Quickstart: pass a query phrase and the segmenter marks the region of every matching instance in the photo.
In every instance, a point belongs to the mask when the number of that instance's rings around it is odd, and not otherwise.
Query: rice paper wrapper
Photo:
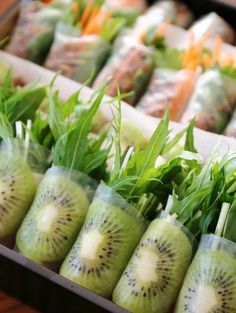
[[[204,308],[207,306],[207,312],[219,308],[219,312],[223,312],[225,307],[228,308],[234,312],[236,311],[236,303],[234,295],[236,286],[236,280],[235,276],[236,272],[236,244],[226,239],[212,235],[202,235],[199,247],[185,277],[174,312],[179,313],[189,309],[195,308]]]
[[[111,46],[109,42],[96,35],[83,36],[79,36],[79,29],[72,26],[61,23],[59,23],[56,30],[54,43],[51,48],[50,52],[44,65],[47,68],[54,71],[60,71],[61,74],[78,82],[83,83],[88,80],[92,71],[95,70],[95,77],[106,61],[111,51]]]
[[[5,50],[10,53],[22,58],[31,60],[36,63],[42,63],[45,58],[52,43],[54,34],[54,29],[57,22],[60,18],[63,12],[62,8],[56,7],[47,6],[43,5],[39,10],[36,4],[37,9],[33,10],[34,6],[34,2],[28,4],[24,4],[21,9],[19,18],[9,43],[6,47]]]
[[[51,151],[37,144],[31,143],[27,144],[23,141],[19,139],[15,138],[10,138],[3,141],[2,142],[0,146],[0,151],[3,151],[13,155],[22,157],[23,158],[34,173],[43,174],[50,165],[51,161]]]
[[[236,87],[235,80],[223,75],[217,70],[208,70],[200,76],[198,80],[193,94],[188,105],[186,110],[181,118],[181,122],[188,123],[195,115],[196,121],[195,126],[204,130],[218,133],[222,133],[230,118],[235,106],[236,94]]]
[[[89,206],[92,201],[97,186],[97,182],[81,172],[67,168],[58,166],[53,166],[47,171],[38,187],[34,201],[18,232],[16,242],[17,248],[22,254],[35,261],[53,270],[57,271],[61,263],[71,248],[84,222]],[[50,212],[56,211],[64,220],[63,224],[66,225],[63,232],[67,239],[62,241],[58,241],[56,249],[50,249],[55,239],[51,237],[44,243],[45,248],[45,252],[38,252],[39,245],[38,236],[34,231],[34,217],[37,212],[40,223],[45,223],[45,220],[50,219]],[[51,225],[51,229],[55,230],[59,219],[54,220]],[[31,238],[30,248],[24,238],[30,234]]]
[[[105,66],[98,76],[93,85],[94,89],[100,87],[107,78],[107,77],[111,77],[107,92],[108,96],[117,96],[117,82],[119,86],[121,94],[133,91],[133,94],[125,99],[126,102],[132,105],[136,104],[142,95],[150,79],[154,66],[155,61],[153,49],[145,46],[140,43],[132,37],[123,37],[122,40],[120,38],[115,45],[113,54],[110,58]],[[118,48],[118,43],[121,43],[120,48]]]
[[[55,177],[57,176],[64,177],[80,186],[84,191],[89,202],[91,203],[95,194],[98,185],[97,181],[85,174],[79,171],[60,166],[52,166],[52,167],[48,169],[44,177],[46,178],[49,177]]]
[[[236,138],[236,110],[235,110],[233,115],[231,119],[224,132],[225,135],[231,137]]]
[[[167,20],[173,24],[176,18],[176,8],[175,4],[171,1],[161,1],[156,4],[150,7],[142,16],[138,17],[135,24],[132,32],[134,36],[138,37],[139,39],[142,34],[147,32],[150,29],[155,28],[159,29],[158,28],[163,22]]]
[[[140,13],[144,12],[147,6],[147,4],[145,0],[106,0],[105,3],[109,8],[113,10],[128,9],[134,10],[139,13]]]
[[[220,36],[225,42],[229,43],[233,43],[235,40],[235,32],[231,26],[223,19],[217,14],[214,12],[212,12],[201,19],[195,22],[190,29],[194,34],[196,38],[200,38],[205,34],[209,33],[213,36]]]
[[[147,91],[141,99],[136,108],[144,113],[156,117],[161,118],[165,115],[166,106],[169,106],[170,115],[171,120],[178,120],[183,112],[188,101],[190,97],[197,77],[197,73],[189,70],[183,70],[177,71],[169,69],[158,69],[157,67],[153,74]]]

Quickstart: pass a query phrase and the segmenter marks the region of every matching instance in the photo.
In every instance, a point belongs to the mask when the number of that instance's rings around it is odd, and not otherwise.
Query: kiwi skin
[[[191,259],[193,251],[192,244],[187,236],[179,226],[167,220],[158,218],[151,223],[146,231],[122,275],[113,293],[113,302],[134,313],[168,313],[173,306],[175,302],[185,274]]]
[[[54,167],[49,169],[39,185],[34,201],[17,234],[16,241],[16,247],[18,251],[28,258],[49,268],[55,271],[59,269],[60,265],[71,248],[85,219],[90,201],[89,193],[90,191],[90,186],[83,187],[67,174],[67,170],[60,167]]]
[[[195,257],[188,270],[177,301],[174,313],[206,313],[210,312],[225,313],[236,313],[236,254],[233,255],[225,251],[221,251],[213,249],[202,248],[200,247],[197,252]],[[233,243],[229,241],[229,245],[233,245]],[[235,248],[233,249],[236,251],[236,245],[234,244]]]
[[[23,159],[19,156],[4,152],[0,152],[0,195],[1,193],[0,202],[0,243],[10,248],[13,247],[15,240],[15,234],[28,210],[33,200],[36,189],[36,184],[31,170]]]
[[[84,225],[73,247],[61,267],[60,274],[72,281],[106,298],[110,298],[113,290],[126,265],[141,237],[145,229],[146,225],[143,220],[135,217],[119,206],[96,199],[91,205]],[[92,251],[93,256],[82,254],[86,246],[90,246],[89,250]],[[87,240],[95,232],[95,237],[90,241],[98,243],[93,247]]]

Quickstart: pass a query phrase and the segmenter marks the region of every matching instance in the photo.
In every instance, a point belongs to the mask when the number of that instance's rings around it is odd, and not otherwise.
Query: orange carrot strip
[[[71,4],[71,8],[72,12],[76,12],[75,13],[78,11],[79,7],[78,3],[74,2]]]
[[[83,28],[85,25],[93,9],[94,4],[93,1],[94,0],[88,0],[88,4],[86,6],[82,15],[80,19],[81,28]]]

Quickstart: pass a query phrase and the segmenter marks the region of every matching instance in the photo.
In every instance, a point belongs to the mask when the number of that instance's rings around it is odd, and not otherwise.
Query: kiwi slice
[[[188,271],[181,290],[175,309],[175,313],[236,313],[236,253],[233,256],[230,252],[210,248],[200,247]],[[227,240],[229,245],[234,245]],[[210,236],[202,236],[208,239]],[[236,244],[234,250],[236,251]]]
[[[139,147],[140,149],[144,149],[146,146],[148,142],[148,140],[147,136],[145,136],[142,130],[137,126],[133,123],[125,119],[122,119],[121,132],[121,143],[123,150],[130,146]],[[134,135],[135,133],[135,137]]]
[[[191,241],[183,230],[181,225],[175,220],[171,220],[169,215],[155,219],[149,226],[142,238],[131,259],[117,285],[113,293],[113,301],[128,310],[135,313],[164,313],[168,312],[175,302],[186,271],[191,260],[193,250]]]
[[[76,176],[85,175],[76,171],[69,172],[61,167],[53,167],[47,171],[45,176],[40,183],[34,201],[17,234],[16,242],[18,250],[27,257],[35,261],[43,264],[53,269],[58,267],[69,251],[83,223],[89,206],[90,200],[89,192],[90,187],[79,183]]]
[[[33,174],[28,166],[24,160],[20,157],[9,153],[1,152],[0,155],[0,225],[0,242],[9,246],[13,245],[14,234],[15,234],[32,202],[36,189],[36,185],[34,179]]]
[[[96,194],[95,199],[91,205],[88,212],[85,223],[71,251],[62,265],[60,272],[61,275],[98,294],[105,297],[110,297],[115,286],[144,231],[145,227],[143,219],[138,219],[133,213],[134,208],[128,207],[125,208],[121,202],[125,202],[120,196],[107,187],[101,185]]]

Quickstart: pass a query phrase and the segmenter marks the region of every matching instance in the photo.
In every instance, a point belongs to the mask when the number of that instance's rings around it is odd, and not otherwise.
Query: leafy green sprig
[[[58,92],[52,92],[50,96],[49,115],[49,124],[56,143],[52,150],[53,160],[53,164],[80,171],[99,180],[105,176],[106,162],[110,149],[111,144],[104,148],[104,145],[108,130],[102,133],[96,138],[91,135],[92,121],[104,97],[107,88],[107,84],[105,84],[89,98],[88,103],[83,110],[80,110],[76,117],[73,113],[75,108],[78,103],[78,97],[80,93],[80,90],[72,95],[65,103],[61,103],[58,97]]]

